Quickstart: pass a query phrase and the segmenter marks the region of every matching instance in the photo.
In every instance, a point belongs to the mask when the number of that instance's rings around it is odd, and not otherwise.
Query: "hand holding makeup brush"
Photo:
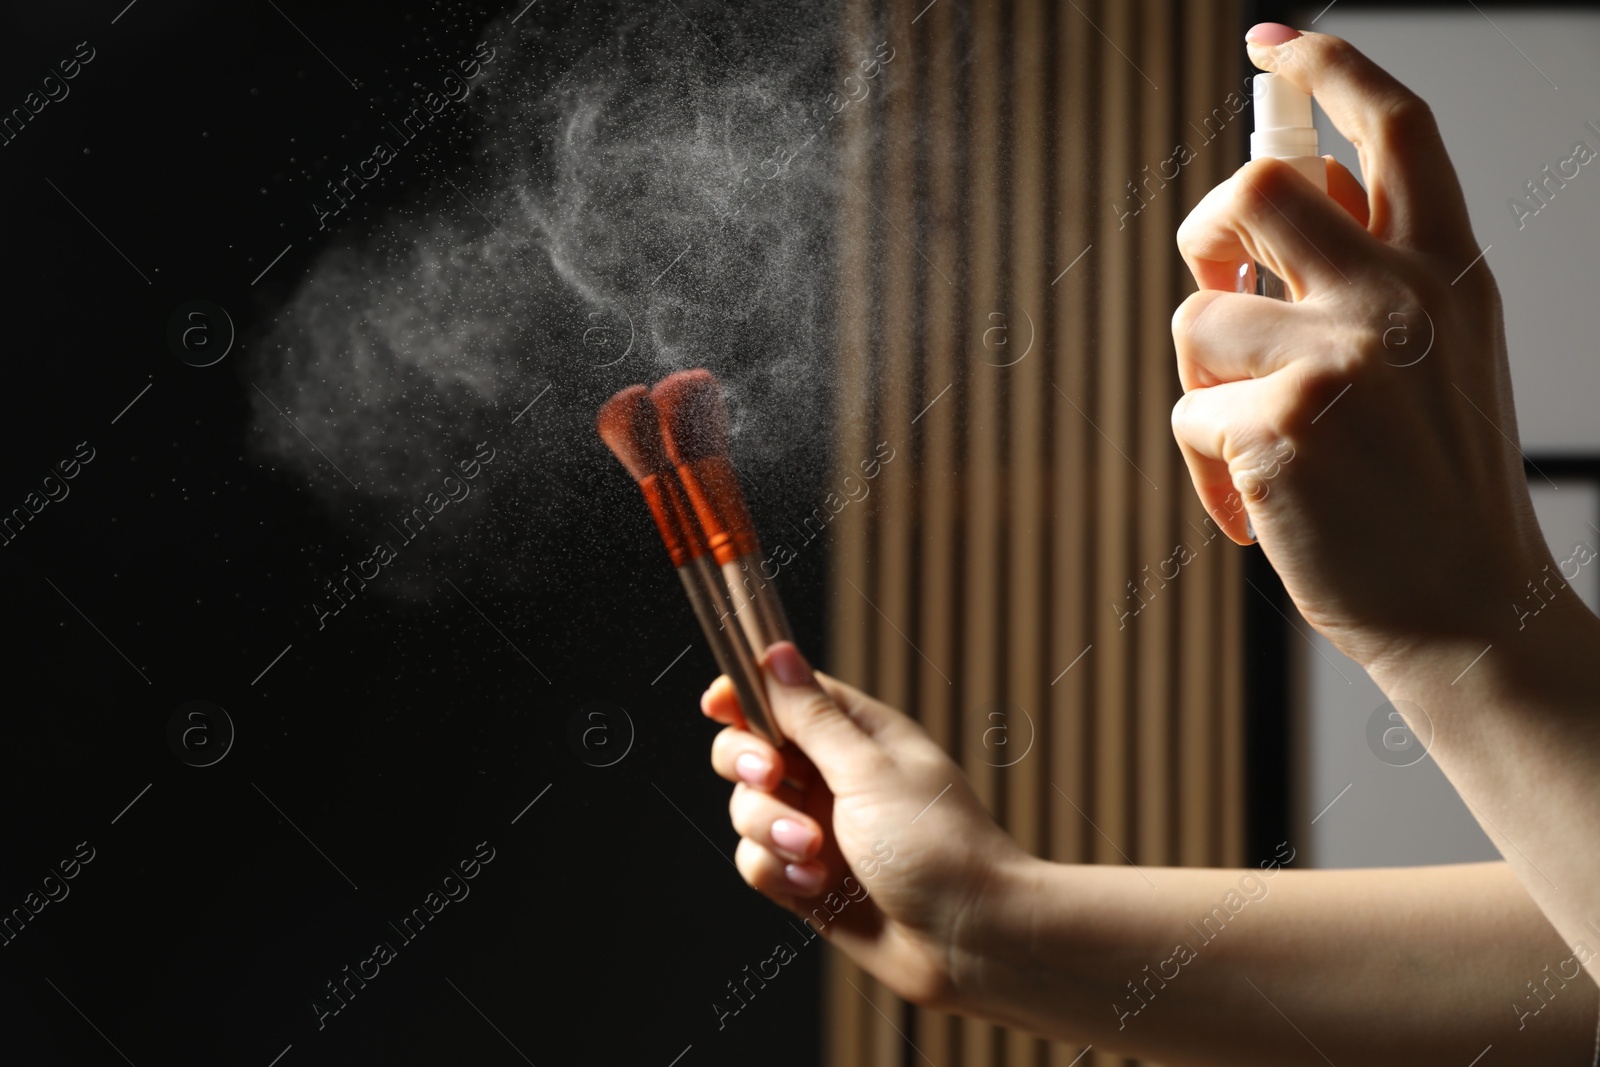
[[[961,917],[970,910],[992,917],[1004,904],[985,895],[1003,872],[1032,860],[995,822],[972,791],[963,772],[912,718],[826,675],[814,674],[792,642],[770,647],[762,663],[770,702],[790,745],[779,751],[745,729],[737,693],[726,677],[717,679],[701,701],[705,715],[727,725],[713,744],[712,763],[718,774],[736,784],[730,804],[733,824],[742,836],[734,861],[749,884],[805,919],[908,1000],[935,1007],[971,1006],[961,990],[974,955],[961,940]]]
[[[1345,872],[1279,869],[1296,857],[1285,843],[1270,862],[1242,870],[1055,863],[1029,856],[992,820],[958,768],[912,718],[824,674],[814,674],[791,643],[778,643],[763,658],[769,702],[791,742],[778,751],[746,729],[732,683],[719,677],[702,697],[702,712],[726,726],[712,743],[712,767],[734,785],[729,813],[740,838],[734,862],[747,883],[798,917],[794,929],[829,941],[898,995],[919,1006],[978,1017],[1063,1041],[1170,1064],[1321,1065],[1326,1060],[1264,1003],[1258,986],[1271,976],[1271,994],[1336,1062],[1388,1067],[1466,1063],[1490,1041],[1512,1039],[1533,1063],[1571,1062],[1594,1041],[1593,1000],[1581,995],[1560,998],[1518,1035],[1513,1017],[1483,1010],[1543,963],[1570,953],[1503,863]],[[1204,938],[1220,916],[1226,925],[1212,948]],[[732,998],[711,1005],[721,1018],[737,1009]]]

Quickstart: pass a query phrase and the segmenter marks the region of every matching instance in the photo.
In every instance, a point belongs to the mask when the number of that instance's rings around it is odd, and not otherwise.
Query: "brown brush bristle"
[[[651,391],[650,396],[659,415],[666,451],[674,464],[691,464],[708,457],[728,455],[728,414],[720,383],[710,371],[698,368],[675,373],[662,380]]]
[[[649,476],[671,469],[662,438],[661,423],[648,391],[644,385],[634,385],[620,391],[607,400],[598,413],[597,426],[600,437],[635,479],[641,482]]]
[[[759,542],[728,452],[728,416],[719,381],[705,368],[675,373],[657,384],[650,394],[660,418],[667,456],[673,462],[707,543],[721,565],[759,549]]]

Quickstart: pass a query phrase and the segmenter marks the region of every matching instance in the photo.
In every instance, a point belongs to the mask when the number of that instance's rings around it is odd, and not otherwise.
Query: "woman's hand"
[[[1267,26],[1252,31],[1254,61],[1315,95],[1333,123],[1358,147],[1367,190],[1328,156],[1329,197],[1277,159],[1253,161],[1207,195],[1180,227],[1177,243],[1201,290],[1182,302],[1172,322],[1184,395],[1173,411],[1173,428],[1206,509],[1235,541],[1247,542],[1246,511],[1262,546],[1306,620],[1374,674],[1423,643],[1478,651],[1517,622],[1511,607],[1552,561],[1533,516],[1518,448],[1499,295],[1470,227],[1463,196],[1428,106],[1342,39]],[[1287,280],[1294,303],[1234,293],[1240,267],[1254,259]]]
[[[776,718],[790,742],[779,752],[745,728],[733,687],[725,676],[716,680],[701,700],[706,715],[727,725],[712,745],[712,765],[720,776],[737,783],[730,802],[731,821],[742,838],[734,859],[749,885],[801,917],[902,997],[922,1005],[958,1011],[979,964],[973,951],[975,922],[990,923],[1007,904],[999,888],[1034,861],[999,828],[972,791],[961,769],[907,716],[826,675],[814,675],[792,643],[770,647],[762,663]]]
[[[1164,1063],[1255,1065],[1358,1063],[1374,1066],[1469,1062],[1487,1044],[1515,1046],[1522,1062],[1573,1063],[1593,1042],[1593,998],[1572,988],[1541,1008],[1530,993],[1526,1009],[1487,1011],[1542,967],[1567,967],[1571,952],[1503,864],[1357,871],[1280,870],[1293,851],[1248,870],[1055,864],[1028,857],[992,821],[956,767],[913,720],[829,677],[813,676],[792,644],[770,648],[765,665],[777,718],[791,740],[779,753],[744,728],[732,685],[718,678],[701,701],[707,715],[728,725],[713,742],[712,763],[720,775],[736,782],[730,810],[740,835],[736,864],[748,883],[798,915],[899,995],[922,1006],[972,1015],[1058,1040]],[[1520,1032],[1517,1010],[1539,1015]]]

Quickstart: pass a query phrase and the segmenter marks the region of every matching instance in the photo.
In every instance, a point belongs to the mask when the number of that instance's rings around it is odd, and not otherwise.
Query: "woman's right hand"
[[[1256,159],[1206,196],[1178,230],[1178,245],[1200,288],[1178,308],[1173,328],[1184,395],[1173,411],[1173,427],[1201,500],[1227,533],[1246,543],[1246,516],[1303,617],[1384,684],[1420,670],[1415,653],[1438,647],[1445,681],[1492,641],[1501,656],[1516,629],[1510,607],[1555,569],[1533,514],[1518,448],[1500,298],[1470,224],[1462,191],[1428,105],[1358,51],[1337,37],[1263,24],[1252,31],[1251,58],[1316,97],[1335,126],[1358,147],[1366,190],[1338,163],[1328,161],[1328,196],[1278,159]],[[1254,260],[1270,266],[1296,293],[1292,304],[1234,291],[1241,266]]]
[[[1034,860],[997,825],[972,790],[963,772],[915,721],[827,675],[815,675],[792,643],[769,647],[762,666],[776,719],[790,742],[778,751],[746,728],[733,687],[726,677],[717,678],[701,700],[704,713],[727,726],[712,743],[712,764],[718,774],[736,784],[730,803],[731,822],[742,837],[734,860],[748,884],[804,919],[897,994],[916,1004],[947,1010],[969,1008],[981,960],[972,947],[983,942],[977,930],[990,924],[1015,896],[1008,888],[1019,883]]]

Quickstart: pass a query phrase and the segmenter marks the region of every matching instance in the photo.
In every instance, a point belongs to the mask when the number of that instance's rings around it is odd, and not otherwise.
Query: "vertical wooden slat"
[[[922,606],[918,640],[927,656],[917,662],[918,716],[933,738],[948,751],[959,754],[961,713],[956,686],[961,632],[958,562],[961,474],[957,449],[958,379],[967,368],[961,365],[961,333],[965,318],[958,291],[962,205],[957,161],[960,147],[957,83],[959,45],[956,6],[945,2],[929,10],[918,23],[912,46],[925,101],[925,147],[922,188],[926,197],[925,244],[928,259],[938,270],[923,270],[921,311],[924,333],[922,393],[918,399],[915,430],[922,447],[920,542]],[[958,1020],[942,1013],[918,1011],[911,1033],[921,1054],[942,1067],[956,1059]]]
[[[923,271],[920,310],[924,331],[922,392],[917,401],[914,432],[922,443],[921,500],[918,549],[921,561],[922,621],[919,640],[927,659],[918,658],[917,713],[933,739],[953,753],[959,753],[958,708],[953,682],[959,647],[957,534],[960,515],[957,504],[961,475],[957,450],[958,377],[963,315],[952,271],[959,273],[961,201],[957,169],[951,162],[959,151],[956,84],[952,72],[957,69],[958,44],[955,5],[940,4],[919,22],[914,59],[926,96],[924,189],[927,198],[925,244],[929,261],[950,277],[931,270]]]
[[[1050,393],[1045,331],[1050,321],[1046,300],[1046,231],[1039,221],[1046,204],[1045,168],[1049,141],[1046,109],[1047,0],[1013,0],[1010,33],[1011,142],[1008,329],[1010,334],[1004,358],[990,358],[1009,367],[977,367],[977,371],[1007,378],[1009,438],[1007,537],[1007,706],[1022,709],[1022,722],[1006,712],[1006,744],[987,758],[1004,766],[1007,826],[1024,848],[1036,852],[1043,846],[1043,814],[1049,788],[1040,751],[1022,755],[1031,717],[1036,731],[1045,714],[1046,666],[1043,654],[1048,639],[1046,494],[1045,417]],[[1006,1064],[1035,1063],[1044,1046],[1025,1032],[1007,1032]]]
[[[994,574],[1003,548],[999,519],[1005,500],[1002,490],[1000,380],[981,365],[989,352],[985,332],[997,323],[990,316],[1002,313],[1001,272],[1003,260],[1000,157],[1006,48],[999,4],[981,2],[969,8],[972,25],[971,57],[967,70],[970,117],[968,143],[968,316],[964,339],[969,373],[966,401],[965,520],[964,612],[966,669],[961,700],[962,716],[970,717],[1000,697],[1001,635],[1004,624],[1003,592]],[[963,733],[968,743],[963,762],[980,798],[992,811],[1000,808],[995,769],[983,759],[982,732],[969,727]],[[988,1025],[969,1020],[962,1023],[962,1062],[969,1067],[988,1067],[995,1062],[996,1029]]]
[[[882,201],[873,211],[886,226],[877,267],[881,283],[880,378],[881,411],[869,446],[881,441],[896,449],[897,457],[877,480],[876,509],[880,518],[873,573],[876,606],[892,625],[878,625],[876,646],[878,697],[897,707],[912,707],[914,662],[921,659],[912,645],[920,636],[911,616],[915,527],[908,519],[917,505],[913,493],[918,477],[910,447],[914,409],[915,273],[920,260],[914,241],[916,204],[911,192],[915,185],[915,166],[913,68],[908,64],[897,71],[891,67],[887,76],[895,80],[893,91],[868,98],[879,124],[884,164]],[[910,0],[888,0],[887,40],[909,41]]]
[[[873,585],[874,612],[881,612],[875,644],[877,696],[898,708],[912,708],[920,627],[912,617],[915,526],[910,520],[916,506],[914,488],[918,476],[910,447],[914,406],[915,277],[921,254],[915,245],[915,72],[910,56],[896,56],[908,61],[897,70],[892,64],[883,76],[889,80],[859,106],[872,108],[883,164],[881,190],[873,189],[874,213],[884,226],[878,268],[881,289],[880,356],[880,409],[871,443],[884,441],[897,452],[896,460],[880,474],[875,514],[879,517]],[[906,1007],[887,986],[875,980],[862,984],[876,1008],[868,1018],[873,1064],[898,1063],[906,1046],[900,1025]],[[912,0],[885,0],[883,40],[910,45]]]
[[[1058,67],[1056,183],[1055,252],[1050,290],[1054,301],[1054,375],[1049,393],[1055,447],[1052,462],[1056,554],[1052,590],[1053,633],[1051,755],[1051,803],[1058,814],[1052,821],[1052,859],[1078,863],[1090,859],[1094,848],[1092,827],[1055,793],[1057,789],[1082,806],[1090,795],[1090,681],[1097,671],[1092,646],[1097,619],[1105,609],[1094,585],[1092,501],[1099,438],[1079,408],[1090,403],[1090,332],[1094,317],[1091,300],[1103,251],[1096,256],[1097,226],[1104,204],[1092,191],[1097,172],[1098,37],[1079,13],[1065,7],[1057,11],[1056,62]]]
[[[1137,835],[1133,854],[1138,862],[1157,866],[1173,860],[1173,758],[1176,717],[1174,706],[1177,600],[1182,574],[1167,563],[1173,543],[1177,490],[1169,416],[1176,388],[1169,320],[1174,294],[1172,263],[1178,189],[1163,171],[1175,134],[1172,47],[1171,20],[1178,15],[1171,0],[1147,0],[1139,6],[1141,47],[1134,50],[1141,85],[1138,163],[1133,180],[1144,203],[1130,237],[1139,248],[1139,322],[1135,363],[1139,371],[1136,395],[1138,483],[1137,582],[1153,600],[1141,613],[1135,639],[1136,673]]]
[[[870,356],[873,299],[869,285],[873,270],[871,231],[872,208],[849,188],[868,189],[874,160],[868,115],[859,108],[848,107],[835,122],[840,174],[838,261],[838,386],[834,403],[837,451],[830,484],[839,484],[838,468],[869,452],[871,400],[874,376]],[[877,617],[861,603],[858,591],[870,588],[870,516],[867,509],[846,508],[832,524],[834,546],[829,558],[828,664],[845,681],[870,689],[868,648]],[[846,1067],[870,1067],[874,1062],[861,1046],[863,1030],[877,1016],[855,990],[867,980],[864,971],[831,947],[826,954],[824,1007],[828,1063]],[[856,44],[867,38],[872,19],[869,3],[853,2],[843,6],[841,65],[854,64]]]
[[[1084,417],[1093,419],[1103,440],[1098,455],[1096,511],[1097,626],[1094,796],[1080,803],[1094,822],[1093,857],[1099,863],[1121,864],[1130,845],[1131,813],[1137,782],[1133,779],[1129,749],[1132,709],[1133,642],[1128,627],[1137,625],[1138,618],[1124,619],[1116,611],[1139,606],[1128,590],[1133,568],[1131,542],[1137,518],[1132,511],[1137,492],[1130,482],[1139,477],[1126,458],[1132,438],[1130,360],[1139,306],[1129,226],[1113,209],[1100,215],[1099,262],[1101,273],[1098,351],[1111,357],[1097,359],[1095,391]],[[1099,156],[1103,179],[1101,192],[1106,206],[1125,203],[1125,182],[1132,169],[1141,82],[1126,61],[1119,62],[1107,53],[1102,56]],[[1110,42],[1130,41],[1132,7],[1120,0],[1080,5]],[[1122,1059],[1096,1048],[1090,1055],[1096,1067],[1120,1064]]]
[[[1138,244],[1139,320],[1136,347],[1136,389],[1138,482],[1137,582],[1152,599],[1151,607],[1140,614],[1136,637],[1137,848],[1128,850],[1142,864],[1163,864],[1171,862],[1173,697],[1176,602],[1183,574],[1167,564],[1173,543],[1177,490],[1187,488],[1175,480],[1170,413],[1177,388],[1169,321],[1175,298],[1172,276],[1177,189],[1162,173],[1175,133],[1171,23],[1179,15],[1172,0],[1148,0],[1139,7],[1143,31],[1134,37],[1140,89],[1138,163],[1133,179],[1146,203],[1127,237]]]
[[[1100,215],[1099,260],[1102,276],[1098,352],[1116,355],[1098,360],[1096,393],[1083,416],[1093,420],[1104,439],[1098,454],[1098,497],[1096,501],[1098,597],[1103,608],[1097,616],[1097,683],[1096,793],[1090,813],[1098,828],[1094,857],[1100,862],[1120,863],[1129,840],[1130,773],[1128,748],[1132,643],[1127,629],[1138,626],[1138,617],[1119,617],[1119,608],[1138,609],[1140,601],[1130,593],[1133,567],[1130,546],[1135,494],[1131,482],[1139,477],[1126,458],[1130,439],[1130,361],[1122,354],[1131,352],[1138,307],[1132,264],[1133,251],[1124,221],[1111,210]],[[1138,84],[1129,64],[1107,59],[1102,64],[1101,158],[1108,206],[1123,203],[1132,160]],[[1122,3],[1086,6],[1112,41],[1129,39],[1129,8]]]
[[[1179,848],[1177,861],[1188,866],[1220,863],[1216,786],[1219,770],[1214,754],[1219,703],[1217,689],[1221,660],[1215,623],[1220,556],[1228,546],[1209,541],[1204,510],[1193,493],[1183,496],[1182,517],[1176,538],[1193,553],[1177,593],[1181,611],[1178,664],[1183,685],[1177,696],[1179,719],[1178,814]],[[1216,95],[1232,64],[1225,62],[1219,9],[1232,6],[1223,0],[1196,0],[1183,6],[1182,39],[1186,42],[1184,90],[1179,113],[1186,117],[1177,134],[1182,143],[1198,149],[1192,123],[1206,101]],[[1180,192],[1186,213],[1216,181],[1229,160],[1197,155],[1182,171]],[[1176,266],[1184,281],[1180,297],[1193,290],[1193,283],[1181,263]]]
[[[1247,594],[1243,577],[1244,554],[1221,543],[1216,604],[1220,642],[1218,661],[1220,668],[1218,733],[1223,749],[1218,772],[1221,787],[1218,803],[1220,846],[1214,863],[1231,866],[1246,862],[1245,836],[1246,824],[1245,801],[1243,597]],[[1251,113],[1246,108],[1213,143],[1211,185],[1222,182],[1244,158]],[[1241,10],[1236,0],[1229,0],[1218,14],[1219,39],[1216,45],[1218,54],[1237,56],[1237,28],[1241,21]],[[1241,63],[1224,63],[1217,79],[1221,100],[1227,92],[1242,88],[1242,80],[1237,77]]]
[[[1220,710],[1217,734],[1222,746],[1218,772],[1221,785],[1217,799],[1220,845],[1215,862],[1226,867],[1245,863],[1245,805],[1243,637],[1243,556],[1237,552],[1229,550],[1220,561],[1217,594],[1220,642],[1219,661],[1221,665]]]
[[[1067,863],[1091,860],[1097,836],[1088,822],[1059,795],[1085,806],[1091,794],[1093,688],[1098,662],[1093,644],[1098,619],[1105,608],[1095,584],[1093,496],[1100,439],[1077,406],[1089,405],[1096,284],[1103,254],[1098,226],[1105,205],[1095,186],[1101,168],[1098,147],[1099,64],[1103,43],[1079,12],[1059,5],[1055,38],[1057,149],[1055,169],[1057,215],[1050,219],[1055,239],[1050,289],[1054,305],[1054,373],[1050,389],[1054,448],[1052,459],[1055,560],[1052,585],[1051,738],[1049,804],[1053,805],[1051,858]],[[1080,1047],[1052,1045],[1050,1067],[1081,1067]]]

